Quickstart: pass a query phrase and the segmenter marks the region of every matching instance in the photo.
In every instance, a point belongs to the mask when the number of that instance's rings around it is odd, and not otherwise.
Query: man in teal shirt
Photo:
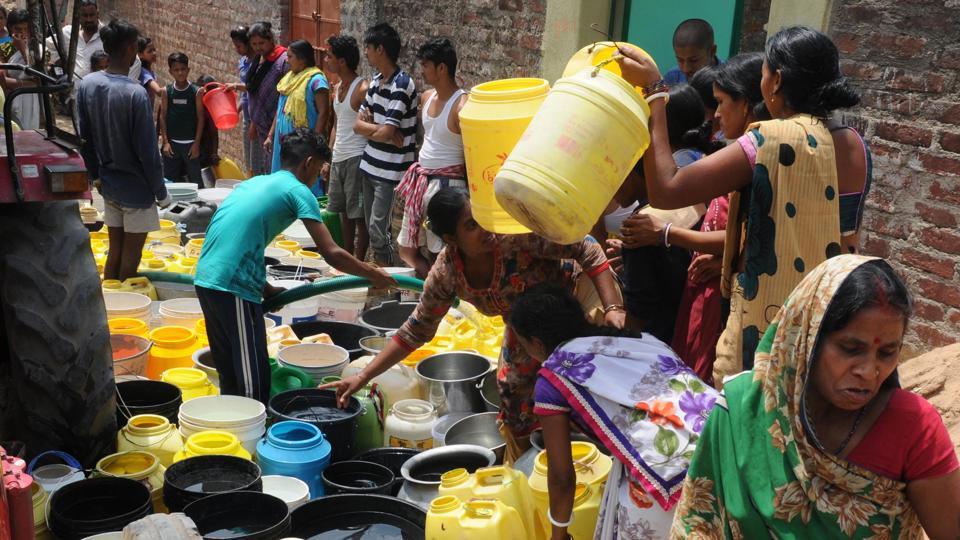
[[[332,155],[323,137],[308,129],[300,129],[286,136],[281,145],[281,170],[269,175],[256,177],[239,184],[216,212],[206,234],[194,281],[204,316],[213,360],[219,374],[222,394],[247,396],[265,403],[269,398],[270,376],[263,314],[261,300],[284,290],[266,283],[264,250],[273,239],[297,219],[301,219],[320,253],[330,265],[344,272],[369,279],[376,288],[396,286],[396,281],[382,270],[363,263],[336,244],[323,224],[318,204],[310,189],[317,180],[321,168]]]

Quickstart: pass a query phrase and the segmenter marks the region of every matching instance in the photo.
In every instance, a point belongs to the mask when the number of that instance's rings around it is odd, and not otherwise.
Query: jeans
[[[363,183],[363,199],[364,217],[368,227],[370,240],[370,245],[373,250],[376,262],[381,263],[391,264],[394,259],[393,254],[395,250],[393,244],[391,233],[391,214],[396,184],[375,179],[368,175],[364,174]]]

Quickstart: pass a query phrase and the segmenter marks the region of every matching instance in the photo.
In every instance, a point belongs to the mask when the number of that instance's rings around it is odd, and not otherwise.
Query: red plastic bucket
[[[236,104],[236,95],[232,90],[228,90],[225,85],[215,82],[211,82],[204,86],[205,93],[202,99],[205,107],[210,114],[217,129],[222,130],[228,130],[233,128],[239,123],[239,115]]]

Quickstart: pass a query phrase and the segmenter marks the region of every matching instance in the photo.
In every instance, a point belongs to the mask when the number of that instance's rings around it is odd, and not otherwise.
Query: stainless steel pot
[[[492,368],[488,359],[476,353],[462,352],[451,352],[434,355],[423,360],[417,365],[416,370],[421,382],[422,393],[437,409],[440,416],[450,413],[478,413],[487,411],[486,405],[478,387],[479,383]]]
[[[495,463],[496,457],[492,451],[481,446],[461,444],[436,448],[422,452],[406,461],[400,469],[404,482],[397,497],[411,502],[427,510],[431,501],[438,496],[441,474],[457,468],[464,468],[473,473],[479,468],[491,466]]]
[[[450,427],[444,438],[444,445],[452,445],[465,444],[482,446],[494,452],[497,458],[497,463],[502,462],[506,444],[497,426],[497,412],[485,412],[463,418]]]
[[[481,380],[479,387],[480,392],[488,412],[499,412],[501,405],[501,399],[497,382],[497,374],[494,368]]]
[[[417,302],[406,302],[388,301],[382,303],[378,306],[364,311],[360,318],[360,323],[375,330],[381,334],[385,334],[396,331],[406,322],[418,304]]]

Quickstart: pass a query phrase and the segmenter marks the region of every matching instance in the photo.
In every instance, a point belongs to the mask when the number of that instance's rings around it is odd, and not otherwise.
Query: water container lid
[[[267,432],[267,441],[272,445],[280,448],[292,450],[303,450],[325,445],[330,446],[320,429],[312,424],[300,421],[282,421],[271,426]]]

